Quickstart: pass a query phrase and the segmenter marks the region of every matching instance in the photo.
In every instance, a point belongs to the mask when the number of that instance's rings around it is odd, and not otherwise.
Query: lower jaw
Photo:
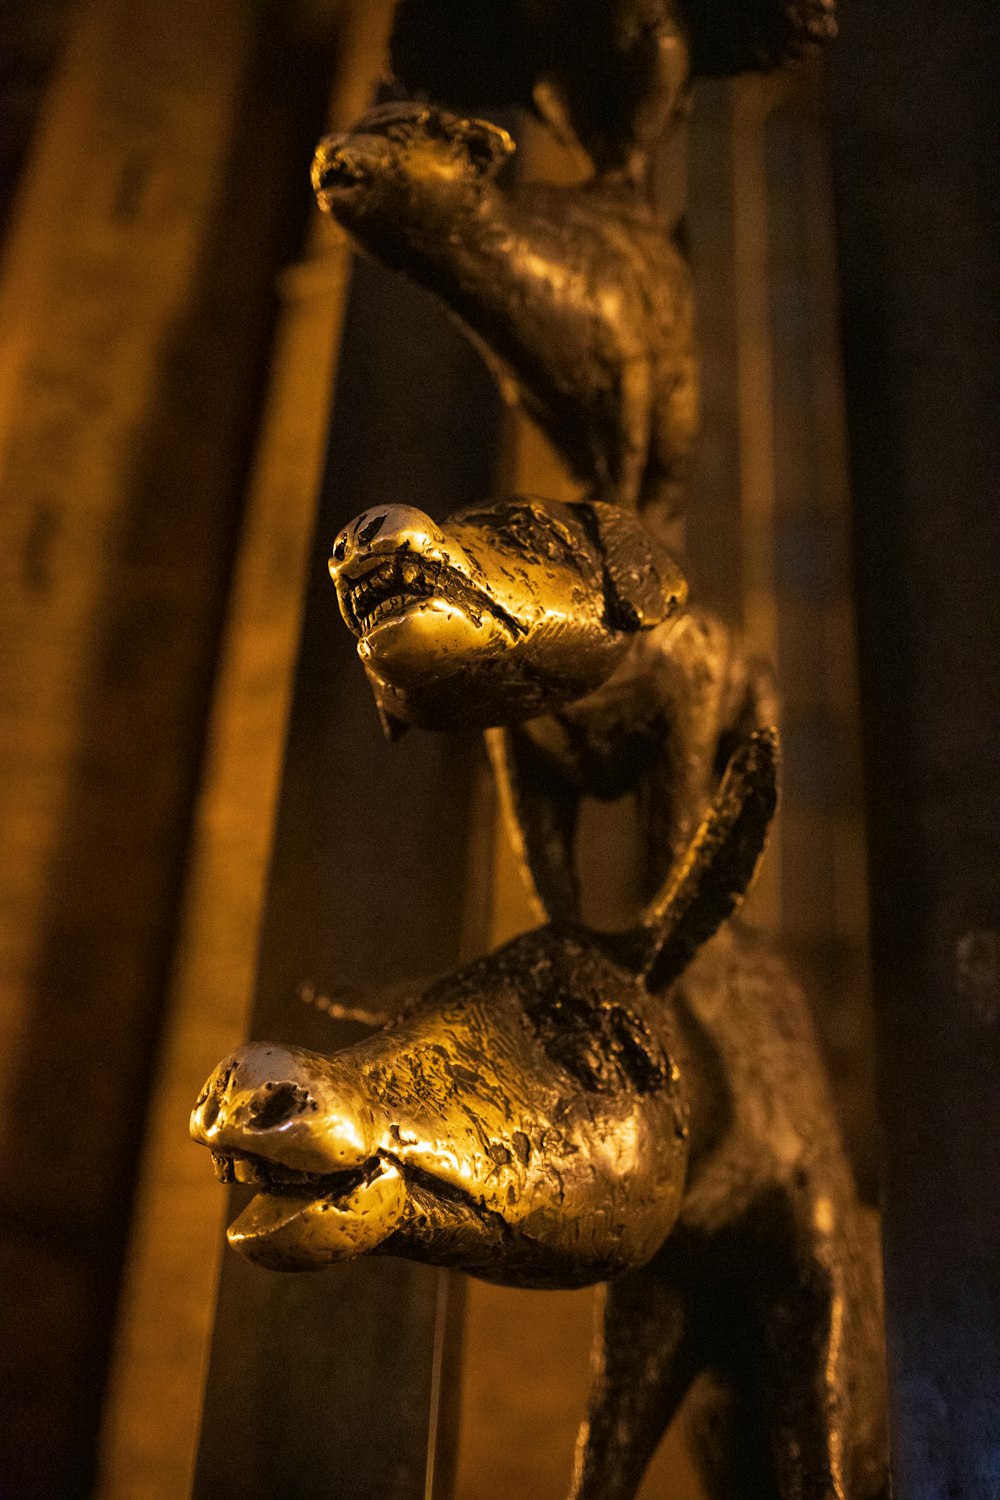
[[[502,649],[492,654],[484,651],[440,659],[438,672],[410,671],[373,654],[361,657],[379,708],[405,722],[427,730],[481,729],[531,718],[566,701],[567,694],[547,695],[543,686],[507,668]]]
[[[230,1225],[227,1235],[231,1243],[240,1248],[286,1227],[302,1216],[316,1200],[310,1196],[259,1192]]]
[[[226,1231],[229,1244],[252,1261],[272,1269],[297,1270],[315,1269],[377,1250],[398,1225],[405,1211],[406,1189],[397,1167],[389,1165],[374,1179],[362,1182],[341,1196],[312,1197],[293,1192],[263,1192],[256,1195]]]
[[[273,1194],[259,1194],[229,1227],[227,1237],[230,1245],[253,1263],[273,1271],[304,1271],[315,1270],[349,1259],[373,1247],[368,1243],[359,1243],[351,1216],[344,1216],[325,1200]]]

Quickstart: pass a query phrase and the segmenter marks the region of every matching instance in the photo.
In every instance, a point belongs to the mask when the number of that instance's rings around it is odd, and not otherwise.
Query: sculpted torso
[[[348,134],[328,137],[317,151],[313,174],[320,203],[367,250],[440,296],[474,337],[481,350],[594,497],[640,508],[654,501],[677,513],[697,431],[697,378],[690,269],[671,238],[633,188],[598,182],[583,188],[496,184],[495,174],[514,146],[506,132],[425,106],[389,105],[369,113]]]

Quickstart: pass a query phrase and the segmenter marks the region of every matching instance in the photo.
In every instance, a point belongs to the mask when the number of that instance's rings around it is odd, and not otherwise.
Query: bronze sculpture
[[[522,879],[541,907],[571,918],[581,915],[581,896],[575,854],[577,825],[584,797],[610,802],[635,796],[642,811],[634,857],[640,899],[651,900],[695,830],[730,754],[754,732],[776,722],[776,706],[770,674],[764,663],[746,656],[737,634],[711,613],[695,607],[636,639],[621,666],[596,691],[534,720],[487,731],[487,743],[510,836],[520,857]]]
[[[656,510],[658,524],[667,525],[681,516],[698,427],[698,385],[691,275],[678,235],[649,204],[649,157],[660,136],[684,114],[691,76],[771,68],[835,34],[832,0],[747,0],[739,6],[708,0],[544,0],[489,7],[465,0],[400,0],[390,49],[395,73],[411,93],[427,93],[438,104],[392,103],[371,111],[348,132],[323,139],[313,161],[313,182],[321,208],[333,215],[361,249],[437,294],[462,323],[512,399],[519,400],[593,498]],[[455,112],[483,104],[532,107],[561,133],[578,141],[595,165],[593,180],[573,188],[495,181],[515,145],[507,131]]]
[[[643,182],[650,153],[686,105],[687,86],[693,77],[770,70],[835,35],[834,0],[745,0],[737,5],[721,0],[521,0],[486,7],[476,0],[399,0],[390,47],[393,72],[410,97],[425,97],[462,112],[516,105],[535,112],[561,134],[571,133],[589,155],[599,175]]]
[[[624,660],[636,634],[652,630],[677,614],[687,596],[687,584],[675,560],[629,515],[606,503],[569,504],[520,497],[498,505],[460,510],[440,527],[416,508],[397,506],[372,509],[353,519],[335,540],[330,565],[344,621],[359,640],[358,648],[381,713],[390,726],[414,723],[428,728],[451,729],[521,722],[599,688]]]
[[[644,885],[650,898],[692,834],[730,753],[756,729],[775,722],[775,703],[769,673],[762,663],[746,659],[732,630],[707,611],[684,607],[688,587],[675,561],[627,511],[599,503],[562,504],[523,498],[461,511],[439,525],[411,507],[379,507],[353,518],[335,540],[330,565],[345,622],[359,640],[358,648],[387,734],[395,738],[411,724],[438,730],[488,726],[491,757],[504,801],[517,811],[509,823],[540,908],[566,919],[580,916],[573,865],[573,836],[581,798],[640,795],[645,809]]]
[[[689,605],[681,567],[642,525],[678,518],[698,421],[691,283],[683,253],[647,203],[650,150],[683,109],[690,75],[769,66],[832,31],[832,0],[597,0],[523,0],[489,11],[461,0],[400,0],[392,50],[397,77],[441,102],[385,104],[318,148],[312,174],[319,201],[365,250],[438,294],[557,447],[586,493],[573,505],[523,497],[460,511],[439,526],[412,506],[378,506],[359,515],[337,537],[329,567],[387,731],[484,727],[516,847],[546,924],[416,994],[372,1036],[331,1056],[269,1044],[240,1048],[214,1071],[196,1105],[191,1132],[212,1151],[219,1177],[262,1189],[228,1231],[235,1248],[271,1269],[312,1269],[359,1253],[400,1254],[518,1285],[573,1286],[610,1278],[572,1494],[578,1500],[632,1500],[656,1444],[692,1385],[711,1434],[702,1456],[712,1500],[883,1500],[886,1478],[877,1225],[852,1186],[805,1001],[776,954],[731,916],[749,884],[774,806],[777,745],[770,674],[717,618]],[[581,798],[639,796],[645,813],[642,918],[629,933],[595,933],[582,924],[573,838]],[[456,112],[479,102],[529,103],[590,153],[595,178],[573,189],[497,182],[514,143],[498,126]]]
[[[573,1494],[579,1500],[628,1500],[690,1383],[708,1368],[732,1408],[714,1449],[760,1475],[757,1496],[878,1496],[882,1486],[878,1289],[873,1216],[858,1204],[838,1140],[807,1008],[779,961],[749,932],[736,927],[709,941],[743,896],[757,862],[775,799],[775,736],[757,733],[734,758],[708,815],[641,929],[615,937],[552,923],[436,982],[376,1035],[329,1057],[266,1044],[242,1048],[218,1065],[191,1117],[194,1139],[211,1148],[221,1180],[250,1182],[262,1189],[228,1231],[232,1245],[271,1269],[312,1269],[360,1253],[398,1253],[521,1285],[576,1285],[611,1277],[587,1425],[582,1435]],[[762,1395],[769,1460],[747,1437]]]
[[[775,800],[775,738],[765,735],[744,748],[674,880],[643,926],[617,942],[567,924],[550,924],[434,983],[372,1037],[329,1057],[267,1045],[244,1048],[218,1065],[191,1116],[193,1136],[212,1151],[223,1180],[256,1182],[263,1190],[229,1230],[230,1243],[273,1269],[305,1269],[373,1249],[397,1250],[521,1285],[583,1284],[647,1263],[676,1220],[688,1155],[689,1105],[677,1064],[673,1021],[658,995],[739,902],[755,867]]]
[[[406,103],[381,106],[367,114],[349,133],[327,137],[317,149],[312,175],[320,205],[337,219],[360,247],[438,295],[464,325],[507,389],[519,399],[593,498],[631,506],[655,505],[670,519],[680,513],[697,430],[697,373],[692,326],[693,294],[686,259],[641,194],[602,179],[572,189],[536,184],[499,185],[495,176],[515,147],[507,131],[434,108]]]
[[[535,112],[561,134],[575,138],[590,157],[600,177],[642,183],[656,141],[684,109],[689,72],[688,32],[678,7],[663,0],[640,0],[636,3],[602,0],[584,6],[563,0],[485,8],[460,0],[399,0],[389,49],[393,72],[410,97],[425,96],[462,112],[514,104]]]

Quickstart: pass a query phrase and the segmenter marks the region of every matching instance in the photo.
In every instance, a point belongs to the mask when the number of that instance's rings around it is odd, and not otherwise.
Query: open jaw
[[[363,1182],[373,1180],[383,1169],[383,1160],[377,1153],[357,1167],[324,1174],[305,1172],[254,1153],[233,1151],[225,1152],[213,1149],[211,1155],[217,1179],[223,1183],[237,1183],[259,1185],[268,1193],[286,1193],[302,1195],[310,1191],[315,1198],[344,1196]]]
[[[345,621],[356,636],[363,639],[380,625],[436,600],[461,610],[478,625],[487,614],[507,631],[512,640],[523,634],[523,626],[486,593],[473,584],[457,569],[444,561],[404,555],[379,558],[363,571],[342,574],[338,582],[338,593]]]
[[[333,189],[366,181],[368,174],[360,164],[342,153],[328,155],[317,153],[317,162],[314,174],[314,186],[317,193],[325,193]]]
[[[397,1227],[406,1193],[397,1161],[377,1153],[356,1167],[326,1174],[305,1172],[250,1152],[211,1150],[216,1177],[224,1183],[252,1184],[261,1188],[226,1231],[229,1243],[253,1260],[275,1268],[304,1269],[372,1250]]]
[[[328,1174],[307,1173],[253,1153],[212,1150],[214,1168],[221,1182],[253,1184],[261,1189],[227,1229],[229,1245],[254,1262],[271,1270],[301,1271],[317,1269],[368,1253],[393,1253],[413,1211],[423,1225],[432,1223],[454,1247],[452,1258],[436,1257],[439,1263],[488,1266],[509,1237],[505,1219],[473,1195],[423,1169],[407,1165],[388,1153],[379,1151],[357,1167]]]
[[[329,212],[337,198],[354,189],[366,185],[372,176],[369,168],[352,154],[341,149],[324,149],[322,142],[314,158],[311,172],[312,184],[321,208]]]

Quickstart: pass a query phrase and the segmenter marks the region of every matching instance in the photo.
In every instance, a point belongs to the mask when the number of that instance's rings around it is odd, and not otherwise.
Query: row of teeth
[[[213,1166],[217,1179],[223,1183],[239,1183],[270,1187],[308,1185],[316,1180],[313,1175],[290,1168],[286,1168],[265,1159],[246,1156],[234,1156],[212,1151]]]
[[[395,595],[377,604],[373,612],[361,621],[362,634],[368,634],[381,619],[402,609],[414,596]]]
[[[371,1182],[385,1170],[385,1164],[381,1156],[377,1154],[355,1167],[323,1174],[312,1173],[285,1166],[270,1159],[249,1154],[213,1152],[212,1159],[216,1177],[222,1184],[241,1183],[261,1187],[266,1191],[277,1193],[288,1190],[300,1193],[307,1191],[311,1196],[344,1195],[363,1182]]]
[[[350,591],[350,609],[361,633],[366,634],[382,618],[404,607],[408,601],[432,590],[417,562],[405,561],[401,563],[391,563],[373,570],[352,584]]]
[[[344,179],[356,181],[362,181],[364,177],[362,169],[357,165],[341,158],[334,158],[324,162],[319,174],[320,190]]]

